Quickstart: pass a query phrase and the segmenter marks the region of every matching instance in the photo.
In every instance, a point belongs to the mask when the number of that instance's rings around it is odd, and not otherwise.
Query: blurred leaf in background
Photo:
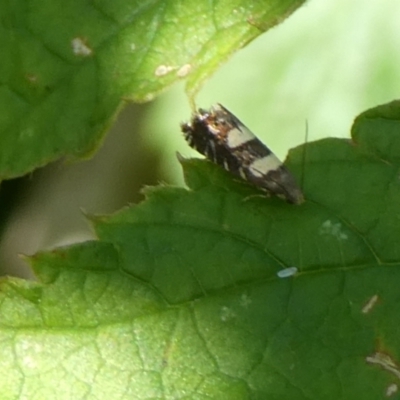
[[[395,0],[389,0],[383,3],[378,0],[372,0],[367,3],[361,0],[329,0],[325,1],[310,1],[284,22],[260,37],[238,53],[208,80],[196,100],[198,105],[206,108],[217,102],[222,103],[248,126],[284,160],[288,149],[305,142],[305,120],[309,124],[309,141],[325,137],[349,137],[350,128],[356,115],[366,109],[399,97],[400,89],[400,52],[400,28],[398,22],[400,3]],[[157,118],[151,117],[148,122],[150,140],[158,142],[163,151],[163,162],[173,181],[182,183],[182,174],[174,156],[177,149],[184,155],[197,154],[188,149],[177,128],[176,121],[187,120],[190,113],[181,85],[176,87],[161,96],[152,109]]]

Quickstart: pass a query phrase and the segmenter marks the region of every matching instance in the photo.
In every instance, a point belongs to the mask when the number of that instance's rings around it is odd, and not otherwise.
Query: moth
[[[200,109],[193,114],[190,122],[181,124],[181,129],[188,144],[211,161],[221,166],[226,170],[233,174],[271,194],[279,197],[293,204],[301,204],[304,200],[303,194],[292,175],[289,171],[268,147],[261,142],[240,120],[220,104],[216,104],[208,110]]]

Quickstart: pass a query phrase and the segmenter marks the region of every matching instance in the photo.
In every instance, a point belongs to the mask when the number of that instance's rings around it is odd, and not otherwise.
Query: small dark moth
[[[304,200],[303,195],[294,178],[288,170],[269,148],[262,143],[249,129],[222,105],[217,104],[209,110],[199,109],[197,113],[194,113],[190,122],[181,124],[182,131],[189,145],[214,162],[233,174],[272,194],[282,198],[293,204],[301,204]]]

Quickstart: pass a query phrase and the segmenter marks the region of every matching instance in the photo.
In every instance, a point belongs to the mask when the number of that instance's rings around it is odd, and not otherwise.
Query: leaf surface
[[[139,102],[149,101],[169,85],[184,78],[188,79],[188,92],[192,98],[202,82],[230,55],[260,34],[262,29],[272,26],[296,9],[304,0],[223,1],[210,3],[206,1],[105,1],[18,0],[1,2],[0,10],[3,23],[0,28],[0,50],[2,57],[0,68],[0,101],[2,108],[0,119],[0,178],[16,177],[62,156],[79,157],[86,156],[95,150],[119,109],[128,100]]]
[[[14,279],[5,279],[2,284],[0,311],[0,365],[3,372],[0,382],[4,399],[30,398],[85,399],[310,399],[381,399],[399,384],[400,334],[398,253],[400,188],[398,159],[392,150],[399,145],[400,101],[364,112],[355,121],[352,140],[326,139],[306,145],[305,190],[306,203],[297,207],[275,198],[255,197],[256,189],[234,178],[208,161],[185,160],[183,167],[188,188],[160,187],[146,189],[147,200],[110,216],[92,219],[99,240],[40,254],[31,260],[41,283],[29,283]],[[298,178],[304,146],[290,152],[287,164]],[[283,280],[277,273],[289,267],[297,267],[298,273]]]

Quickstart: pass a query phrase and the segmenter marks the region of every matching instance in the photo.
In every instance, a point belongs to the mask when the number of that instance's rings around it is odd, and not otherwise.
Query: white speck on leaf
[[[155,96],[153,93],[149,93],[147,94],[143,97],[143,101],[145,101],[145,102],[153,100]]]
[[[362,309],[362,313],[366,314],[369,313],[374,306],[378,300],[379,299],[378,295],[373,295],[367,302]]]
[[[26,77],[29,82],[35,84],[33,83],[37,83],[38,77],[37,75],[31,74],[27,74]]]
[[[224,306],[221,309],[221,320],[224,322],[226,322],[236,317],[235,313],[228,307]]]
[[[136,49],[136,44],[135,43],[131,43],[130,45],[130,49],[131,51],[135,51]]]
[[[240,298],[240,305],[246,308],[252,303],[252,301],[250,297],[245,293],[243,293]]]
[[[342,224],[338,222],[339,223],[334,223],[329,220],[325,220],[327,221],[323,222],[319,230],[319,234],[322,235],[328,235],[333,236],[339,240],[346,240],[348,239],[348,235],[342,231]]]
[[[93,51],[87,44],[87,43],[86,39],[79,37],[75,37],[77,38],[72,39],[71,43],[72,47],[73,53],[78,56],[82,56],[86,57],[92,55]]]
[[[155,75],[158,77],[164,76],[166,75],[173,70],[176,69],[175,67],[171,66],[164,65],[160,65],[156,68],[155,73]]]
[[[177,72],[177,76],[181,78],[186,77],[189,73],[191,71],[192,65],[190,64],[185,64],[179,68]]]
[[[390,384],[387,388],[386,392],[386,396],[389,397],[398,392],[398,385],[394,383]]]
[[[296,267],[290,267],[286,268],[277,272],[277,276],[280,278],[286,278],[294,275],[298,272],[298,268]]]

